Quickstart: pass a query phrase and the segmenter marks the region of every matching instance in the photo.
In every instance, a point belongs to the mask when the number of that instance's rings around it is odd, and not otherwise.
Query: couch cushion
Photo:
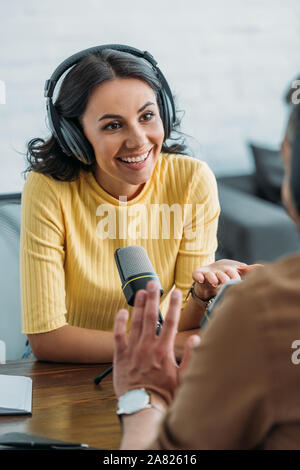
[[[229,176],[223,176],[217,177],[217,181],[218,187],[225,185],[251,195],[257,195],[258,197],[257,191],[257,187],[256,183],[255,174],[244,174]]]
[[[259,196],[269,201],[277,204],[281,204],[281,187],[284,175],[284,170],[280,150],[274,150],[258,146],[250,143],[249,145],[253,155],[255,164],[255,177],[257,188],[257,192]]]

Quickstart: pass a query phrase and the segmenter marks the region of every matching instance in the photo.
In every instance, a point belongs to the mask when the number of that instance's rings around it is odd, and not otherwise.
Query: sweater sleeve
[[[65,285],[64,263],[65,255],[64,243],[65,235],[62,211],[58,197],[48,177],[32,171],[27,177],[22,194],[22,209],[20,251],[20,273],[23,332],[27,334],[44,332],[53,330],[66,324]]]
[[[217,235],[218,219],[220,210],[216,180],[214,175],[206,163],[197,161],[191,183],[187,189],[186,198],[184,206],[184,225],[183,236],[180,245],[176,262],[175,275],[175,285],[182,291],[184,299],[192,281],[192,272],[198,267],[205,266],[215,261],[215,252],[217,248]],[[183,300],[183,308],[186,303]]]

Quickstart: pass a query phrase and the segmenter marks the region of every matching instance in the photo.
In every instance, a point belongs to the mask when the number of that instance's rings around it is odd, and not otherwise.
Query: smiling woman
[[[55,179],[69,181],[76,179],[81,169],[87,172],[92,171],[95,158],[94,150],[88,139],[84,139],[82,122],[83,116],[88,106],[90,111],[97,103],[90,99],[92,94],[103,84],[107,84],[117,79],[135,79],[152,90],[151,100],[159,109],[159,115],[163,121],[164,133],[164,140],[162,146],[162,151],[168,153],[183,154],[186,149],[183,138],[181,142],[171,134],[179,128],[180,123],[176,113],[172,95],[168,85],[160,70],[155,68],[156,60],[148,53],[144,53],[128,46],[121,46],[117,49],[104,46],[99,46],[77,54],[67,60],[56,69],[53,74],[53,79],[46,82],[45,88],[48,95],[48,118],[52,133],[51,137],[46,142],[40,138],[32,139],[28,144],[27,158],[29,165],[26,172],[34,170],[46,174],[51,174]],[[111,108],[101,114],[98,110],[97,119],[110,116],[114,120],[122,118],[119,112],[113,113]],[[52,95],[57,82],[66,71],[54,105],[52,101]],[[118,123],[104,121],[110,130],[117,129]],[[70,128],[75,135],[69,148],[70,138],[69,132]],[[79,54],[80,60],[76,60]]]
[[[167,82],[151,54],[126,46],[110,45],[96,47],[75,54],[58,67],[46,83],[45,92],[51,136],[47,141],[37,138],[29,141],[27,157],[29,164],[22,199],[21,252],[21,280],[23,331],[27,334],[35,356],[42,360],[72,362],[111,362],[113,357],[113,324],[117,311],[126,306],[113,256],[117,248],[131,245],[142,245],[146,250],[165,292],[159,307],[163,315],[166,311],[171,290],[177,285],[186,296],[190,286],[193,271],[213,262],[217,243],[216,236],[219,207],[215,177],[205,163],[186,156],[184,142],[172,139],[179,124],[172,95]],[[193,294],[189,301],[182,301],[182,317],[175,344],[177,357],[181,357],[184,341],[199,325],[206,303],[199,307]],[[103,216],[102,207],[108,208],[116,224],[113,237],[99,237],[99,217]],[[181,215],[167,237],[151,236],[161,232],[161,225],[165,229],[165,213],[170,213],[175,206]],[[143,213],[158,214],[147,234],[135,221],[136,209],[146,208]],[[64,74],[56,101],[52,103],[52,96],[59,80]],[[127,214],[131,216],[129,232],[123,230],[127,222]],[[158,207],[165,210],[151,211]]]
[[[164,138],[164,128],[159,114],[159,110],[154,91],[148,84],[140,80],[132,78],[116,78],[97,87],[90,96],[86,109],[81,120],[84,132],[93,148],[96,160],[95,171],[95,177],[100,186],[117,199],[120,195],[127,196],[127,200],[131,200],[140,193],[144,185],[151,177],[156,164],[159,158]]]

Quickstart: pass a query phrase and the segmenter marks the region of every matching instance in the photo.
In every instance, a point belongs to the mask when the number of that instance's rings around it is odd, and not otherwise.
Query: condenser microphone
[[[163,290],[159,278],[154,269],[145,249],[140,246],[135,245],[117,249],[114,255],[120,278],[121,279],[122,289],[128,304],[133,307],[135,296],[138,290],[142,289],[146,289],[147,283],[152,280],[156,281],[158,283],[160,290],[160,295],[163,296]],[[112,366],[93,380],[95,384],[99,384],[104,377],[112,371]],[[163,318],[159,309],[158,313],[158,317],[156,333],[158,336],[163,322]]]
[[[128,304],[133,307],[135,296],[138,290],[142,289],[146,289],[147,283],[152,280],[156,281],[158,283],[160,290],[160,295],[163,296],[163,290],[159,278],[154,269],[148,256],[146,251],[142,246],[129,246],[117,249],[115,253],[115,260],[118,270],[122,285],[122,289]]]

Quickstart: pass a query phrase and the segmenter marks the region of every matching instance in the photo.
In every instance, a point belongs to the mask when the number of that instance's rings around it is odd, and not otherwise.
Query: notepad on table
[[[32,410],[32,379],[28,377],[23,376],[1,375],[0,373],[0,415],[21,414],[30,414]]]

